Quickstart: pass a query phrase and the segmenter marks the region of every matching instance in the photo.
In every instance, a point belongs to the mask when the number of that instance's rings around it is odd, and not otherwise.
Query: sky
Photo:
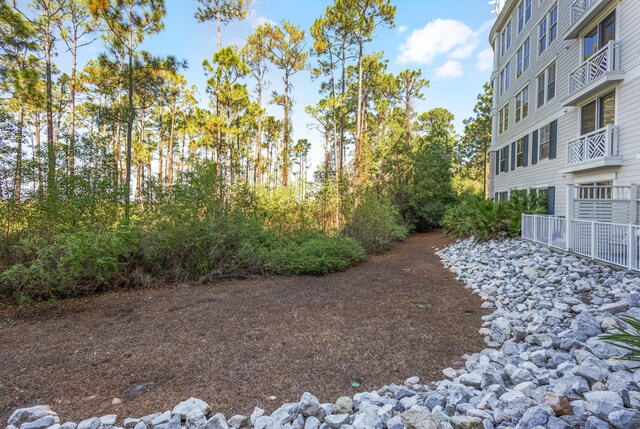
[[[495,18],[488,0],[391,0],[397,8],[395,29],[377,28],[375,40],[367,46],[367,53],[383,52],[390,72],[397,73],[405,69],[421,69],[423,77],[431,82],[425,93],[425,100],[416,103],[418,113],[437,107],[446,108],[454,114],[456,129],[461,133],[463,129],[462,119],[472,116],[477,95],[481,92],[483,83],[490,79],[493,57],[487,36]],[[198,86],[201,104],[206,106],[207,98],[205,93],[206,81],[202,66],[203,59],[210,59],[216,48],[216,28],[213,22],[199,23],[195,20],[196,0],[166,0],[165,30],[149,37],[142,47],[156,55],[173,55],[188,62],[188,68],[182,72],[189,83]],[[246,38],[259,25],[265,22],[278,23],[285,19],[307,31],[307,47],[312,45],[308,30],[316,18],[323,14],[330,0],[253,0],[249,17],[243,21],[230,23],[222,32],[223,45],[243,45]],[[294,142],[305,137],[312,143],[311,160],[315,165],[322,157],[322,137],[308,125],[313,121],[304,112],[306,106],[316,104],[320,97],[318,92],[319,81],[312,81],[308,72],[304,71],[292,78],[294,103],[293,111]],[[80,65],[102,50],[97,42],[80,53]],[[283,84],[280,75],[274,71],[269,76],[271,83],[268,93],[274,90],[282,92]],[[276,106],[270,106],[270,113],[282,114]]]

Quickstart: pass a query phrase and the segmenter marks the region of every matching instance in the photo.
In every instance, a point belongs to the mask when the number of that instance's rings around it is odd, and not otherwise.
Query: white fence
[[[640,271],[640,226],[636,225],[573,219],[568,222],[565,218],[552,216],[532,215],[522,215],[522,238],[544,245],[571,252],[597,260],[629,269]]]
[[[567,165],[570,165],[587,161],[596,160],[618,155],[617,140],[617,127],[612,125],[607,126],[588,134],[582,136],[575,140],[569,142],[567,149]]]
[[[595,0],[575,0],[571,8],[571,23],[572,25],[582,17],[585,13],[595,2]]]

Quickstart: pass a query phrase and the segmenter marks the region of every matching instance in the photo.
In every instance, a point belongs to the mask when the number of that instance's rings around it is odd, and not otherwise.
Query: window
[[[499,156],[500,156],[499,164],[500,166],[500,172],[507,172],[508,170],[508,162],[507,157],[508,153],[508,145],[500,150]]]
[[[525,158],[526,154],[524,152],[525,144],[525,140],[526,139],[522,138],[516,141],[516,167],[519,167],[524,166]]]
[[[550,124],[549,124],[539,129],[539,147],[538,151],[539,155],[539,160],[548,159],[550,152],[551,128]]]
[[[532,4],[531,0],[523,0],[519,5],[517,10],[518,16],[518,33],[522,32],[526,23],[530,20],[531,16],[531,10]]]
[[[541,73],[537,76],[537,106],[538,108],[542,107],[545,103],[549,101],[555,97],[556,79],[556,66],[555,62],[549,66]]]
[[[512,25],[511,21],[509,21],[503,30],[501,34],[501,56],[504,57],[506,53],[510,48],[511,47],[512,33]]]
[[[530,62],[530,38],[527,38],[526,40],[517,52],[517,77],[519,77],[529,68]]]
[[[613,12],[588,33],[584,36],[582,44],[583,54],[583,58],[585,61],[595,54],[609,42],[616,39],[616,35],[615,31],[616,25],[616,19],[615,12]]]
[[[557,3],[547,14],[542,20],[539,24],[539,54],[545,51],[547,47],[551,45],[555,41],[557,37],[557,20],[558,16],[557,7]]]
[[[529,89],[527,85],[521,92],[516,95],[516,112],[515,119],[516,123],[523,119],[527,117],[529,112]]]
[[[615,92],[611,92],[585,105],[581,109],[581,135],[585,135],[607,126],[615,124]]]
[[[506,64],[506,65],[501,72],[500,77],[500,93],[501,97],[505,93],[510,89],[510,62]]]
[[[495,200],[498,201],[507,201],[508,199],[508,191],[503,191],[505,192],[496,192],[495,196]]]
[[[509,126],[509,103],[507,103],[499,112],[499,133],[501,133],[508,130]]]

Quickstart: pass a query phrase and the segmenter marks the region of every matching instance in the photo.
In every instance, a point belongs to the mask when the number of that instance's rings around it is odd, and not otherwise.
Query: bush
[[[0,275],[0,285],[4,295],[12,296],[22,304],[34,300],[50,300],[82,294],[100,287],[118,283],[118,278],[124,276],[138,245],[139,231],[126,227],[118,227],[114,229],[101,232],[80,231],[72,233],[59,234],[49,241],[37,236],[22,240],[15,250],[23,261],[15,264]]]
[[[143,270],[156,278],[171,281],[199,281],[207,278],[249,274],[258,270],[258,265],[252,242],[260,242],[266,234],[259,222],[241,215],[233,214],[216,218],[196,219],[185,221],[166,222],[156,226],[141,238],[141,262]]]
[[[455,205],[449,206],[442,220],[443,228],[447,234],[457,237],[473,236],[482,241],[493,239],[519,236],[521,229],[521,217],[523,213],[532,214],[539,214],[546,213],[546,201],[532,194],[525,195],[514,193],[512,198],[508,201],[494,201],[479,197],[466,199]]]
[[[614,325],[615,332],[600,336],[601,339],[617,347],[623,348],[629,352],[625,355],[617,358],[636,362],[640,362],[640,320],[633,317],[625,317],[623,316],[619,319],[630,328],[626,329],[618,324]]]
[[[340,235],[330,236],[319,232],[308,230],[299,230],[292,234],[275,240],[269,243],[264,243],[257,250],[259,257],[259,264],[264,271],[273,274],[298,275],[322,275],[337,271],[341,271],[364,259],[365,252],[362,246],[352,238]]]
[[[364,248],[368,254],[378,253],[388,249],[393,242],[404,239],[408,235],[408,230],[402,223],[402,218],[397,208],[387,200],[380,197],[374,194],[367,194],[353,212],[345,229],[345,234],[357,240]]]

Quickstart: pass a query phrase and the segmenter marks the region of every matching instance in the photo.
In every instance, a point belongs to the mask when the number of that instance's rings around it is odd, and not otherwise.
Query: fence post
[[[597,254],[596,249],[596,223],[595,221],[591,221],[591,257],[595,259]]]
[[[553,230],[552,226],[553,224],[553,219],[550,215],[548,218],[548,229],[547,233],[548,237],[547,236],[548,246],[551,247],[552,246],[552,242]]]
[[[533,223],[533,240],[534,242],[538,242],[537,237],[537,216],[539,215],[533,215],[532,219]]]
[[[635,225],[638,223],[638,184],[630,184],[629,206],[629,218],[630,224]]]
[[[633,269],[634,261],[634,254],[635,246],[633,233],[634,233],[634,225],[628,225],[628,241],[627,245],[628,249],[627,252],[627,267],[629,270]]]
[[[572,251],[574,247],[573,244],[573,228],[574,206],[574,185],[568,184],[566,191],[566,206],[565,210],[566,214],[566,247],[565,245],[567,251]]]

